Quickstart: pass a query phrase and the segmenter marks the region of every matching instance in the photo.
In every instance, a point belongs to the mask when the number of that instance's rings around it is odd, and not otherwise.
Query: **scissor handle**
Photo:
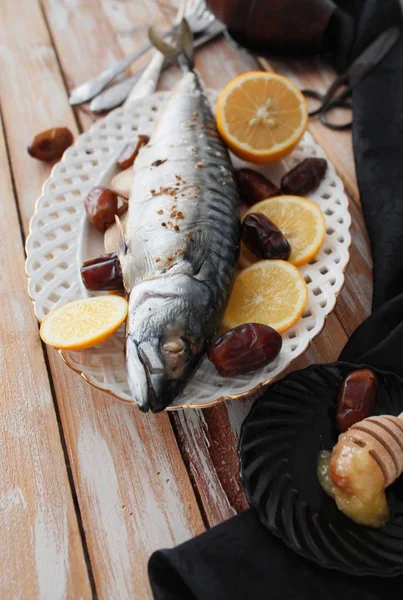
[[[302,90],[303,95],[308,98],[312,98],[320,102],[319,106],[309,112],[309,116],[321,115],[320,116],[321,123],[334,130],[340,130],[349,129],[353,123],[351,122],[340,124],[333,123],[327,119],[327,113],[337,107],[352,109],[351,103],[346,99],[351,95],[352,87],[348,85],[349,81],[349,77],[348,73],[344,73],[336,79],[328,89],[325,95],[315,90],[306,89]],[[347,86],[338,93],[338,91],[342,85]]]
[[[346,130],[351,128],[352,124],[352,120],[345,123],[334,123],[328,119],[328,115],[333,109],[338,108],[343,108],[348,109],[352,111],[352,104],[346,99],[341,98],[334,100],[328,104],[326,108],[322,109],[320,116],[320,120],[322,124],[334,130]]]
[[[311,98],[318,101],[319,102],[319,106],[315,109],[314,109],[308,112],[309,116],[315,116],[319,114],[323,109],[323,105],[324,95],[314,90],[308,89],[301,90],[301,92],[306,98]]]

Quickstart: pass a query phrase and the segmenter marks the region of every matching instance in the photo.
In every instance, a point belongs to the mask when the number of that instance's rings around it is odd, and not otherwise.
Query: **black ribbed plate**
[[[296,552],[324,567],[340,570],[355,575],[395,576],[403,573],[403,475],[386,490],[392,518],[387,526],[380,530],[356,524],[339,511],[334,501],[322,490],[316,475],[317,457],[322,449],[330,449],[336,444],[335,413],[338,392],[344,378],[352,371],[362,367],[341,362],[330,365],[317,365],[291,374],[272,386],[254,405],[242,428],[239,448],[241,476],[249,503],[258,513],[265,526]],[[377,373],[379,390],[375,414],[399,415],[403,410],[403,383],[397,376],[372,369]]]

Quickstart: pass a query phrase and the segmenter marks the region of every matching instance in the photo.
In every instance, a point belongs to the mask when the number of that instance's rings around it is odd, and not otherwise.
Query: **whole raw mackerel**
[[[170,95],[156,125],[150,141],[140,152],[134,164],[134,173],[125,234],[125,250],[120,256],[126,290],[130,293],[126,351],[128,379],[131,391],[141,410],[157,412],[172,403],[194,373],[219,325],[231,290],[239,248],[239,201],[229,154],[217,130],[215,120],[198,75],[192,69],[183,51],[178,51],[178,60],[185,73]]]

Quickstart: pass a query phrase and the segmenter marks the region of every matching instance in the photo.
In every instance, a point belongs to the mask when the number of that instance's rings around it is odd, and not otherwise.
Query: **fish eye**
[[[165,339],[162,343],[161,346],[162,361],[163,359],[166,375],[172,379],[177,379],[183,376],[188,363],[189,353],[189,346],[186,341],[178,337]]]
[[[186,345],[185,341],[180,338],[175,338],[173,339],[167,340],[162,344],[162,348],[164,352],[172,354],[179,354],[179,353],[184,351],[186,347]]]

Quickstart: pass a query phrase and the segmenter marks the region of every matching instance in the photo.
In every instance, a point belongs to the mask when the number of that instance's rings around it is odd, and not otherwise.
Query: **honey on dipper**
[[[320,453],[317,468],[318,479],[325,492],[334,499],[339,509],[347,516],[359,524],[380,528],[389,521],[389,509],[385,489],[395,481],[403,471],[403,413],[397,417],[386,415],[365,418],[355,423],[339,436],[337,443],[331,452],[325,450]],[[371,409],[374,405],[373,388],[371,394]],[[346,397],[342,395],[338,403],[347,401]],[[365,394],[369,395],[367,386]],[[342,390],[346,391],[346,384]],[[362,379],[363,373],[358,376]],[[354,377],[354,373],[348,377]]]
[[[347,516],[358,523],[378,528],[383,527],[389,519],[389,510],[386,498],[384,478],[380,468],[366,447],[361,447],[345,433],[340,435],[339,440],[332,452],[323,451],[320,456],[318,464],[318,478],[323,488],[329,496],[333,497],[339,509]]]

